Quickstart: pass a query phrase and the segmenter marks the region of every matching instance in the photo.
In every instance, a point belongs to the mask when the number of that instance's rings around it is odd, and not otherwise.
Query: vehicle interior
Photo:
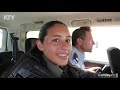
[[[112,72],[111,71],[111,65],[109,60],[111,60],[109,55],[107,55],[111,52],[107,52],[108,48],[113,47],[120,49],[120,39],[119,41],[120,35],[120,12],[0,12],[0,68],[0,73],[2,73],[11,66],[19,59],[21,58],[22,54],[28,52],[35,44],[35,42],[38,38],[39,32],[42,25],[49,21],[57,20],[61,21],[67,25],[69,29],[71,36],[72,34],[72,32],[77,28],[83,26],[90,26],[92,29],[93,38],[95,42],[95,44],[91,53],[85,53],[86,65],[87,66],[89,67],[98,66],[102,68],[103,73],[114,73]],[[117,63],[118,68],[120,65],[120,63]],[[119,56],[115,58],[117,58],[120,56],[118,55]],[[116,53],[115,51],[114,55]],[[114,64],[116,63],[111,63]],[[16,52],[17,50],[17,54]]]

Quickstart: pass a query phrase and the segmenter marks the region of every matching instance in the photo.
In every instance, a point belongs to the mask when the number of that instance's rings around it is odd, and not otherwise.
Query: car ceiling
[[[0,26],[6,27],[9,28],[16,28],[20,27],[21,24],[30,23],[38,24],[38,23],[42,25],[46,22],[50,21],[51,20],[58,20],[63,21],[66,25],[71,26],[70,21],[80,19],[89,19],[91,20],[93,25],[97,23],[95,22],[96,18],[104,18],[108,17],[112,18],[110,17],[115,18],[120,18],[120,12],[0,12]],[[4,15],[15,15],[15,18],[12,20],[4,20]],[[120,24],[120,21],[119,22]],[[44,23],[41,23],[42,22]]]

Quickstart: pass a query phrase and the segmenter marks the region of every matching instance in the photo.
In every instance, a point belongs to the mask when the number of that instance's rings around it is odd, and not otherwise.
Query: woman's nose
[[[70,45],[65,41],[61,43],[63,44],[61,45],[62,49],[66,50],[70,48]]]

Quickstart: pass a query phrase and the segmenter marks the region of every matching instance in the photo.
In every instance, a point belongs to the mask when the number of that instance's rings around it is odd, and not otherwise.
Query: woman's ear
[[[40,40],[36,40],[36,44],[39,50],[41,51],[45,50],[44,49],[42,42]]]

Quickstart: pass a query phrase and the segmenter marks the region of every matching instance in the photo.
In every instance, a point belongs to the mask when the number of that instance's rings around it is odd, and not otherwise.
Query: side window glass
[[[0,49],[2,46],[2,42],[3,36],[3,32],[0,28]]]
[[[6,28],[4,28],[0,27],[0,52],[2,52],[6,51],[7,47],[7,32]]]
[[[39,31],[28,31],[26,34],[26,38],[38,38],[39,36]]]
[[[91,27],[94,41],[95,41],[95,44],[91,53],[87,53],[86,51],[86,59],[88,60],[92,60],[100,62],[108,63],[107,49],[110,47],[115,47],[120,48],[120,38],[119,40],[120,36],[120,27],[115,26],[111,27],[113,26],[109,27]]]

